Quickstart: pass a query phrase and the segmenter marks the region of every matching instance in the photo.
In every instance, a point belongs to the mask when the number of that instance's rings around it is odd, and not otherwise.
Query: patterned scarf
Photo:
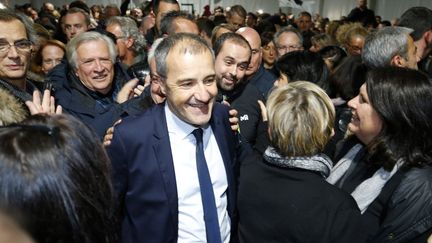
[[[319,172],[325,179],[329,175],[332,167],[332,163],[330,159],[324,154],[319,154],[312,156],[308,157],[304,156],[300,157],[284,157],[279,154],[273,147],[269,146],[266,150],[263,156],[266,162],[270,164],[278,166],[284,168],[297,168]]]

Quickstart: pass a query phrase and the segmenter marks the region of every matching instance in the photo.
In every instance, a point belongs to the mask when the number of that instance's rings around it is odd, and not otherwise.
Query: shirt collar
[[[169,107],[167,102],[165,102],[165,107],[164,107],[166,118],[168,130],[169,134],[173,134],[177,137],[184,139],[192,133],[197,127],[185,122],[172,112]],[[202,128],[204,132],[204,134],[205,134],[209,127],[208,123],[207,125],[199,127]]]

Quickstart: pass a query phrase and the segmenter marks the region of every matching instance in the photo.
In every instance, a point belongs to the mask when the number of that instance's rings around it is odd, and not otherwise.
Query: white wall
[[[271,14],[279,12],[279,0],[179,0],[180,3],[194,3],[195,10],[198,13],[202,13],[205,5],[209,4],[212,12],[214,7],[219,5],[225,7],[240,4],[244,6],[248,12],[254,12],[260,9]],[[355,7],[356,0],[305,0],[302,9],[313,13],[319,12],[322,16],[328,17],[333,20],[338,19],[342,16],[348,14],[351,9]],[[398,17],[407,9],[414,6],[424,6],[432,9],[432,0],[369,0],[371,7],[375,12],[375,14],[382,16],[383,19],[390,20],[395,17]],[[16,4],[22,4],[30,2],[34,7],[39,8],[45,0],[0,0],[3,3],[13,7]],[[120,5],[121,0],[85,0],[88,5],[99,4],[105,5],[110,4],[116,4]],[[66,2],[70,2],[73,0],[47,0],[58,6],[62,6]],[[143,1],[145,0],[132,0],[131,6]],[[295,13],[301,10],[295,9],[291,9]]]
[[[248,0],[179,0],[180,4],[193,3],[196,13],[202,14],[204,10],[203,9],[205,5],[210,5],[210,9],[213,13],[213,9],[217,6],[221,6],[226,7],[235,5],[240,4],[245,8],[247,12],[255,12],[260,9],[271,14],[279,12],[279,4],[278,0],[254,0],[256,1]]]

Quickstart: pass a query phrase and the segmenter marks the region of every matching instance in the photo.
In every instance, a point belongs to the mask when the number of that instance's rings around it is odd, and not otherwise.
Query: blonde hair
[[[267,108],[269,124],[269,133],[272,146],[283,156],[310,156],[323,151],[325,146],[333,134],[333,128],[335,116],[335,112],[334,107],[330,99],[324,91],[316,85],[307,81],[296,81],[284,86],[274,89],[270,95],[267,102]]]

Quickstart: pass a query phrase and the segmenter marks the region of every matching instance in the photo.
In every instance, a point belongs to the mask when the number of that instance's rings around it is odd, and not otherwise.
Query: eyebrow
[[[235,61],[235,58],[234,58],[230,56],[226,56],[225,55],[224,60],[230,60]]]

